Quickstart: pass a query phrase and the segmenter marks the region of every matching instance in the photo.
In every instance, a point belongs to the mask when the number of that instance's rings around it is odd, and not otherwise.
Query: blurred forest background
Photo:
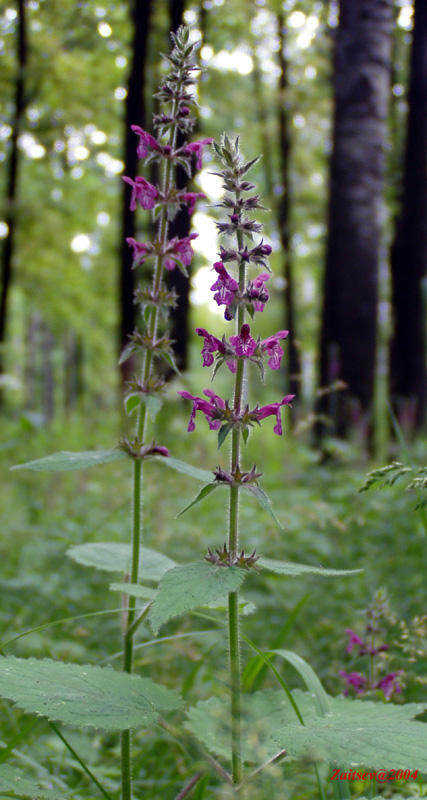
[[[136,279],[125,236],[149,235],[147,213],[136,219],[128,211],[129,195],[119,176],[138,172],[132,123],[150,130],[154,93],[163,73],[160,53],[169,50],[169,32],[183,22],[191,27],[193,39],[201,39],[198,136],[239,135],[247,158],[263,153],[255,177],[270,214],[264,214],[265,240],[272,243],[274,311],[279,327],[289,327],[285,389],[299,395],[292,423],[313,426],[318,435],[371,437],[380,450],[387,438],[389,399],[401,424],[414,431],[424,423],[427,389],[425,331],[427,245],[427,5],[419,0],[284,0],[202,0],[146,0],[127,3],[110,0],[9,0],[0,14],[0,163],[0,255],[1,259],[0,348],[1,409],[8,417],[22,415],[34,425],[68,416],[69,411],[117,405],[117,386],[130,375],[117,369],[118,354],[136,324],[132,293]],[[222,334],[222,314],[215,314],[208,289],[213,279],[210,269],[219,249],[211,207],[220,197],[219,179],[212,177],[212,154],[208,154],[203,170],[196,178],[196,189],[208,195],[190,221],[185,213],[175,221],[175,232],[185,236],[190,226],[199,233],[190,285],[180,273],[172,275],[181,300],[172,325],[179,366],[185,371],[193,361],[193,322],[210,317],[210,327]]]

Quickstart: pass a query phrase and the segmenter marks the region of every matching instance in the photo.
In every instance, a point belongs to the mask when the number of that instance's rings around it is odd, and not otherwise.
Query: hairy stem
[[[137,458],[134,463],[133,478],[132,550],[131,573],[131,583],[137,583],[139,572],[139,559],[142,534],[142,460]],[[132,673],[133,663],[134,637],[138,627],[135,623],[136,609],[136,597],[129,595],[125,630],[123,636],[123,670],[128,673]],[[131,731],[122,731],[121,739],[122,800],[131,800],[132,794],[131,763]],[[147,412],[146,403],[141,403],[137,425],[137,440],[143,444],[146,436]],[[164,246],[167,241],[169,225],[166,210],[162,209],[160,217],[158,232],[158,241]],[[142,370],[142,382],[147,385],[152,373],[153,354],[152,350],[146,350]],[[161,287],[163,263],[164,256],[159,255],[156,260],[156,264],[153,277],[153,290],[155,294]],[[154,339],[157,329],[160,308],[153,306],[148,321],[148,332],[149,338]],[[163,187],[165,195],[169,192],[173,177],[172,162],[168,159],[165,164]],[[174,149],[176,138],[176,129],[172,128],[170,138],[170,146]],[[174,107],[171,114],[175,113]]]
[[[229,593],[228,604],[228,625],[230,668],[231,710],[232,779],[234,785],[241,785],[243,778],[243,764],[241,746],[241,676],[239,626],[239,592]],[[229,528],[229,546],[230,558],[234,559],[238,553],[239,493],[238,485],[230,485]],[[245,363],[243,358],[238,358],[237,364],[234,393],[234,410],[238,413],[241,409],[244,381],[244,371]],[[241,430],[235,426],[232,431],[231,460],[231,472],[235,471],[239,464],[240,452]],[[236,333],[239,334],[245,318],[245,309],[243,305],[239,305],[236,321]],[[242,294],[245,287],[245,262],[239,264],[239,289]],[[239,250],[243,249],[242,234],[238,232],[237,237]]]

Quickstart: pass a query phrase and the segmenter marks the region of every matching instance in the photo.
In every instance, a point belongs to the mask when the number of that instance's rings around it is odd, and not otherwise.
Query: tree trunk
[[[170,313],[170,334],[174,342],[173,347],[177,367],[181,371],[186,371],[188,364],[189,322],[190,310],[190,268],[188,268],[189,276],[188,278],[176,267],[167,277],[167,284],[169,289],[174,289],[178,297],[177,306]],[[169,229],[170,238],[176,237],[183,238],[189,235],[191,228],[191,217],[185,207],[179,210]],[[171,26],[171,31],[176,32],[184,20],[185,0],[170,0],[169,6]],[[188,182],[188,177],[184,169],[178,165],[176,171],[176,184],[179,190],[185,188]],[[178,131],[177,146],[181,146],[186,138]],[[204,18],[203,9],[201,9],[201,26],[203,38],[203,24]],[[165,370],[166,377],[172,377],[173,371]]]
[[[377,275],[381,232],[380,221],[384,168],[383,140],[385,135],[389,95],[393,0],[340,0],[340,17],[336,40],[334,81],[335,101],[333,145],[330,167],[330,187],[327,246],[321,334],[320,378],[322,387],[329,386],[338,379],[347,383],[347,389],[336,394],[323,394],[318,408],[333,417],[334,432],[340,436],[347,435],[351,424],[360,424],[362,432],[367,430],[372,409],[375,370],[377,303]]]
[[[279,95],[278,110],[279,144],[281,179],[284,191],[278,210],[279,231],[284,255],[285,303],[285,324],[289,331],[289,377],[286,389],[290,393],[298,395],[301,384],[301,367],[299,354],[296,344],[296,333],[294,291],[293,268],[291,237],[291,194],[290,161],[291,139],[288,116],[285,104],[288,86],[288,76],[287,61],[285,55],[285,28],[284,17],[281,12],[277,17],[277,24],[279,39],[279,62],[280,72],[278,88]],[[296,411],[292,411],[293,419]]]
[[[133,27],[132,51],[125,110],[124,174],[133,178],[138,172],[138,158],[136,150],[137,142],[135,135],[129,127],[136,124],[144,128],[146,120],[145,87],[145,69],[147,57],[147,47],[151,6],[151,0],[131,0],[130,10]],[[120,352],[128,342],[128,336],[133,333],[135,326],[135,313],[133,293],[134,287],[132,268],[132,251],[125,239],[129,237],[135,238],[135,214],[129,210],[131,191],[131,187],[123,182],[122,193],[121,267],[120,272],[120,301],[119,346]],[[123,381],[130,379],[133,369],[132,358],[120,366]]]
[[[425,276],[427,265],[427,5],[425,0],[414,0],[414,20],[409,79],[407,128],[401,205],[396,224],[395,236],[391,253],[392,291],[392,305],[394,321],[394,331],[391,344],[390,365],[390,389],[394,409],[400,420],[410,427],[418,427],[425,419],[425,411],[427,387],[426,364]]]
[[[18,140],[26,107],[25,92],[25,72],[27,64],[28,54],[26,23],[26,12],[24,0],[17,0],[17,7],[18,14],[17,23],[17,75],[15,87],[14,114],[11,124],[12,129],[10,147],[10,154],[7,168],[6,185],[6,202],[5,221],[8,227],[8,235],[5,239],[3,248],[1,268],[0,323],[0,372],[4,371],[4,348],[8,317],[8,308],[9,292],[12,280],[12,273],[17,215],[17,205],[19,161]]]

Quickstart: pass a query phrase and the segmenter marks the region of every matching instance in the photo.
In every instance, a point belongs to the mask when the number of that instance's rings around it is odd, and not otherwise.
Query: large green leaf
[[[172,457],[165,458],[161,456],[154,456],[152,459],[174,470],[187,475],[203,482],[207,483],[213,480],[213,473],[199,468],[188,463]]]
[[[71,546],[67,551],[67,555],[81,565],[92,567],[102,570],[114,572],[129,572],[130,568],[132,549],[130,544],[111,542],[102,542]],[[166,571],[174,567],[176,563],[168,557],[150,548],[140,547],[139,577],[144,580],[159,581]]]
[[[12,470],[27,469],[38,471],[57,472],[71,471],[123,459],[130,459],[129,455],[119,448],[107,450],[98,450],[78,452],[70,452],[64,451],[57,453],[35,460],[11,467]]]
[[[70,664],[51,660],[24,659],[8,656],[0,660],[0,696],[14,701],[15,705],[27,712],[79,727],[91,727],[112,731],[118,731],[149,725],[156,721],[160,712],[179,709],[183,702],[173,691],[161,686],[146,678],[115,671],[108,667]]]
[[[292,720],[271,733],[271,738],[280,749],[287,748],[287,759],[299,758],[330,761],[344,768],[364,766],[374,769],[406,769],[427,771],[427,724],[411,720],[426,709],[426,704],[393,705],[389,703],[355,700],[341,696],[334,698],[328,697],[330,712],[323,717],[317,716],[313,703],[308,704],[300,691],[292,692],[300,708],[304,705],[303,713],[304,727]]]
[[[245,577],[245,572],[241,568],[212,565],[206,562],[196,562],[176,567],[168,571],[161,580],[159,586],[157,594],[152,606],[149,617],[153,631],[157,633],[160,627],[170,619],[183,613],[204,605],[238,589]]]
[[[0,795],[2,798],[10,794],[17,797],[39,800],[66,800],[67,796],[66,792],[44,788],[43,783],[50,783],[48,778],[43,779],[27,778],[22,774],[22,770],[11,765],[2,764],[0,767]]]
[[[268,690],[243,697],[242,734],[242,753],[244,760],[257,764],[261,764],[277,755],[281,748],[269,737],[270,731],[282,723],[287,716],[289,705],[285,696],[282,692]],[[201,701],[187,711],[188,720],[184,725],[189,730],[200,740],[209,751],[220,757],[231,760],[231,728],[230,701],[228,697],[212,697],[207,700]],[[291,710],[293,717],[295,713]]]
[[[261,557],[256,566],[282,575],[288,575],[293,576],[310,573],[327,577],[337,577],[355,574],[363,572],[363,569],[345,570],[339,570],[300,564],[292,562],[279,561],[265,557]]]

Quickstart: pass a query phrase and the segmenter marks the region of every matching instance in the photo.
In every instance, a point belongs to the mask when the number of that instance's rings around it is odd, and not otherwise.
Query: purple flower
[[[257,344],[251,335],[249,323],[244,323],[241,328],[240,334],[238,335],[230,336],[230,343],[234,346],[236,355],[238,357],[251,356],[255,351]]]
[[[211,399],[209,400],[191,395],[189,392],[183,391],[177,393],[184,398],[193,401],[193,407],[187,431],[192,432],[195,428],[195,423],[194,421],[196,413],[199,410],[203,412],[211,430],[217,430],[221,425],[223,417],[221,410],[225,408],[225,403],[223,399],[217,395],[211,390],[204,390],[204,394]]]
[[[191,243],[200,234],[193,233],[188,236],[181,239],[175,237],[167,244],[166,252],[169,256],[169,258],[165,259],[164,264],[165,268],[172,271],[176,265],[176,261],[173,256],[177,256],[177,260],[181,262],[185,266],[190,266],[193,254]]]
[[[395,672],[393,672],[387,675],[381,680],[373,686],[373,688],[382,690],[387,700],[389,700],[394,691],[401,694],[402,688],[400,681],[400,676],[403,672],[402,670]]]
[[[132,193],[130,206],[130,210],[134,212],[138,200],[143,209],[147,210],[152,209],[155,205],[155,201],[158,196],[158,192],[156,188],[143,177],[136,177],[134,182],[131,178],[122,175],[123,181],[132,186]]]
[[[207,144],[211,144],[214,140],[211,138],[207,138],[200,141],[197,141],[186,145],[183,152],[187,155],[188,154],[195,153],[197,161],[196,162],[196,169],[202,169],[203,146]]]
[[[143,264],[148,254],[153,251],[153,247],[150,243],[139,242],[131,237],[127,237],[126,241],[129,246],[133,247],[133,265],[139,264]]]
[[[253,417],[258,421],[272,415],[276,415],[276,424],[273,429],[274,433],[278,435],[282,435],[282,426],[280,409],[284,405],[289,405],[295,396],[296,395],[286,395],[280,402],[267,405],[255,410],[256,417]]]
[[[226,350],[224,343],[216,337],[208,333],[206,329],[202,328],[196,328],[195,331],[199,336],[203,336],[205,341],[201,352],[203,357],[203,366],[212,366],[214,359],[212,353],[218,351],[222,354],[225,354]]]
[[[148,151],[147,146],[158,151],[161,151],[161,146],[154,137],[145,131],[139,126],[135,125],[131,125],[131,130],[139,136],[139,141],[137,149],[137,154],[139,158],[143,158],[148,155]]]
[[[219,306],[223,304],[227,306],[231,305],[234,301],[239,288],[238,282],[231,277],[225,268],[223,263],[220,261],[213,264],[213,269],[218,273],[218,278],[214,284],[210,287],[211,291],[215,291],[214,299]]]
[[[265,285],[266,281],[268,281],[271,276],[267,273],[262,273],[253,281],[249,283],[247,291],[248,296],[252,302],[255,311],[260,312],[264,310],[265,305],[269,298],[269,293]]]
[[[346,650],[347,653],[351,653],[354,646],[358,646],[364,649],[365,645],[362,639],[351,629],[346,629],[345,632],[350,638]]]
[[[339,671],[339,675],[346,680],[346,687],[343,693],[346,697],[349,693],[350,686],[354,688],[357,694],[363,694],[365,690],[365,686],[367,682],[367,678],[363,674],[355,672],[348,673],[343,670]]]
[[[183,192],[179,194],[179,198],[181,202],[188,203],[189,207],[188,210],[189,216],[193,213],[196,202],[198,198],[206,198],[206,194],[202,193],[187,192]]]
[[[287,337],[289,332],[284,330],[282,330],[273,336],[269,337],[261,342],[261,349],[269,356],[268,365],[271,369],[276,370],[280,368],[281,360],[283,353],[282,349],[278,341]]]

